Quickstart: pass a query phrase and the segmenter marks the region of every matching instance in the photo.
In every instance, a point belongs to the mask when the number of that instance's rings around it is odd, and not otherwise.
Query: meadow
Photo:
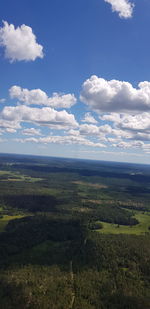
[[[139,224],[132,226],[127,226],[114,224],[103,222],[101,222],[103,227],[103,228],[99,230],[100,233],[109,234],[128,234],[141,235],[146,233],[150,233],[150,213],[144,213],[143,215],[143,212],[137,211],[135,215],[134,213],[134,217],[138,220]]]
[[[10,220],[19,219],[24,217],[24,215],[14,215],[8,216],[10,215],[4,215],[4,217],[3,215],[1,219],[0,217],[0,233],[5,231],[5,228]]]
[[[10,182],[14,181],[19,182],[17,181],[30,182],[34,182],[44,180],[41,178],[36,178],[21,174],[19,172],[17,173],[9,171],[1,170],[0,171],[0,181],[12,181]]]

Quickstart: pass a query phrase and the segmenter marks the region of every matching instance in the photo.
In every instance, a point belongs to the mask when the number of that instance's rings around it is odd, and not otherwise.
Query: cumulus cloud
[[[10,130],[14,130],[15,133],[16,131],[16,130],[21,128],[20,123],[18,121],[11,119],[13,120],[9,120],[3,119],[3,118],[0,113],[0,128],[5,131]]]
[[[38,144],[47,144],[78,145],[85,147],[87,146],[95,149],[103,147],[113,147],[116,152],[119,147],[130,152],[133,148],[137,152],[150,152],[150,125],[150,82],[143,82],[139,83],[138,87],[134,88],[130,83],[116,80],[108,81],[102,78],[95,76],[90,76],[92,77],[83,83],[81,95],[81,100],[90,107],[89,112],[85,113],[84,117],[78,124],[73,114],[69,113],[65,110],[59,111],[53,108],[65,108],[70,107],[77,102],[74,95],[70,94],[69,95],[54,93],[50,98],[45,92],[39,89],[28,90],[15,85],[9,89],[11,99],[17,99],[20,103],[16,106],[5,106],[0,113],[0,134],[9,133],[14,133],[21,128],[22,123],[30,123],[30,128],[24,128],[21,132],[24,138],[14,139],[19,142],[30,142]],[[44,126],[56,130],[62,130],[61,136],[55,131],[46,136],[42,135],[39,126]],[[99,123],[93,116],[92,110],[98,112]]]
[[[130,114],[121,114],[113,113],[107,114],[100,116],[100,118],[101,120],[110,121],[114,123],[117,129],[118,128],[119,128],[123,130],[134,131],[145,131],[145,132],[150,130],[150,113],[146,112],[139,114],[128,115]]]
[[[111,123],[112,129],[111,134],[116,137],[116,142],[120,139],[133,140],[140,141],[150,141],[150,113],[144,112],[146,113],[136,114],[135,115],[112,113],[103,115],[99,117],[101,120],[106,121],[113,122]],[[113,142],[113,138],[108,138],[108,141]]]
[[[108,134],[112,133],[112,129],[111,126],[108,125],[98,126],[90,124],[82,124],[84,125],[80,125],[79,131],[81,135],[97,136],[99,137],[106,136],[104,135]]]
[[[116,148],[121,148],[125,150],[125,149],[130,150],[130,149],[134,149],[139,152],[140,151],[141,153],[141,151],[145,153],[149,153],[150,149],[150,143],[147,142],[150,141],[150,138],[149,140],[145,141],[147,140],[141,141],[143,140],[123,140],[117,141],[116,139],[115,143],[112,143],[112,146]]]
[[[111,4],[112,8],[113,13],[114,12],[117,12],[118,13],[120,18],[126,18],[124,19],[131,18],[133,13],[134,4],[132,3],[128,0],[103,0],[107,3]]]
[[[13,128],[6,128],[6,130],[5,131],[9,133],[16,133],[17,130]]]
[[[81,131],[72,129],[68,131],[69,136],[70,135],[79,136],[80,134],[80,132]]]
[[[98,123],[96,119],[92,116],[90,112],[87,112],[84,116],[84,120],[83,118],[82,122],[91,123],[95,124]]]
[[[113,146],[126,149],[133,148],[138,148],[136,149],[142,148],[144,149],[146,144],[143,143],[145,142],[139,141],[129,141],[131,142],[127,141],[129,142],[123,141],[119,142],[121,143],[115,144]]]
[[[83,135],[92,135],[90,136],[95,135],[99,135],[99,127],[95,125],[83,124],[85,125],[80,125],[80,133]]]
[[[50,98],[48,98],[48,105],[55,108],[69,108],[74,105],[77,101],[74,95],[75,94],[64,94],[62,95],[58,93],[53,93],[53,96]]]
[[[4,21],[3,23],[3,27],[0,28],[0,45],[4,47],[5,51],[5,57],[11,61],[9,62],[20,61],[33,61],[37,58],[43,58],[43,49],[42,45],[38,44],[36,41],[36,37],[32,30],[32,28],[23,24],[19,27],[15,28],[13,24],[8,24],[8,22]]]
[[[74,130],[72,129],[67,132],[71,135],[80,136],[87,136],[96,138],[102,141],[113,143],[121,141],[123,137],[123,139],[133,139],[135,136],[133,132],[126,131],[119,128],[114,128],[107,124],[99,126],[94,125],[90,124],[81,124],[78,129]],[[137,139],[139,140],[140,139],[140,135],[139,135]],[[145,135],[141,137],[143,139]]]
[[[112,80],[108,81],[102,78],[96,77],[98,76],[93,75],[83,83],[82,88],[80,99],[92,109],[98,112],[118,112],[125,113],[150,111],[150,82],[146,81],[138,83],[138,88],[135,88],[128,82],[116,80]]]
[[[19,138],[15,139],[15,141],[24,143],[25,142],[40,143],[47,144],[51,143],[58,144],[71,145],[75,144],[83,146],[98,147],[106,147],[104,144],[100,143],[94,143],[94,142],[84,138],[85,137],[71,135],[67,136],[67,135],[65,136],[49,136],[38,138],[32,138],[21,139]]]
[[[80,125],[79,131],[81,135],[87,136],[91,136],[95,137],[100,140],[104,142],[109,142],[110,144],[119,142],[123,139],[132,139],[134,138],[134,134],[131,132],[118,128],[114,128],[108,124],[103,125],[99,126],[84,124],[85,125]],[[140,138],[138,137],[137,139],[139,140]]]
[[[33,123],[38,125],[62,129],[60,128],[66,129],[71,128],[78,127],[78,123],[76,121],[74,117],[74,115],[67,113],[65,110],[61,111],[57,111],[49,107],[37,108],[32,108],[24,105],[20,105],[18,106],[5,106],[3,110],[1,111],[0,116],[1,120],[5,122],[10,123],[18,124],[18,127],[21,122],[28,122]]]
[[[22,102],[23,102],[29,105],[41,105],[50,106],[56,108],[69,108],[75,104],[77,100],[76,99],[74,95],[75,94],[65,94],[53,93],[52,97],[48,97],[46,93],[40,89],[36,89],[30,90],[16,86],[12,86],[9,90],[10,96],[12,99],[15,98]]]
[[[33,135],[31,136],[36,135],[41,135],[41,130],[40,129],[32,128],[27,128],[21,131],[23,132],[20,132],[24,135]]]
[[[118,124],[118,126],[122,129],[124,129],[134,131],[145,131],[145,132],[150,130],[150,113],[146,113],[148,112],[144,113],[143,113],[135,115],[123,115],[123,116]]]

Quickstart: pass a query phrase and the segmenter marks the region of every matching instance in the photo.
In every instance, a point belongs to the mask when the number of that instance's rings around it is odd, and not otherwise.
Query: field
[[[11,309],[15,308],[26,309],[50,309],[99,309],[148,309],[150,301],[149,296],[150,268],[150,166],[134,164],[127,164],[82,160],[14,155],[1,155],[0,160],[0,298],[1,309]]]
[[[101,222],[103,226],[103,228],[99,230],[100,233],[109,234],[130,234],[141,235],[150,232],[149,228],[150,226],[150,213],[143,213],[139,211],[140,212],[136,212],[136,213],[134,216],[139,222],[140,223],[134,226],[128,226],[113,224],[108,223],[104,222]]]
[[[4,232],[5,230],[5,228],[10,220],[19,219],[24,217],[24,215],[17,215],[11,216],[5,215],[1,218],[0,219],[0,232]]]
[[[71,183],[73,183],[81,186],[92,187],[98,189],[107,188],[107,186],[102,184],[94,183],[85,182],[81,181],[75,181]]]
[[[24,175],[19,173],[15,173],[10,171],[4,171],[6,170],[2,171],[1,169],[0,174],[0,181],[16,181],[16,182],[20,181],[31,182],[41,181],[44,179],[40,178],[35,178]]]

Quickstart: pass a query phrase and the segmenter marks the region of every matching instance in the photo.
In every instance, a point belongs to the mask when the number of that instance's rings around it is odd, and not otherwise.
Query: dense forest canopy
[[[114,309],[137,308],[148,309],[150,300],[150,203],[150,167],[144,165],[94,161],[15,155],[8,155],[0,154],[0,278],[1,282],[0,291],[1,309],[21,308],[86,309]]]

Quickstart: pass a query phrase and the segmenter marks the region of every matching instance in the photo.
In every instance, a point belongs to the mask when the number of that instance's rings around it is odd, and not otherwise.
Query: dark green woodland
[[[146,165],[70,159],[0,154],[0,309],[7,309],[15,308],[24,309],[136,309],[150,309],[150,166]]]

